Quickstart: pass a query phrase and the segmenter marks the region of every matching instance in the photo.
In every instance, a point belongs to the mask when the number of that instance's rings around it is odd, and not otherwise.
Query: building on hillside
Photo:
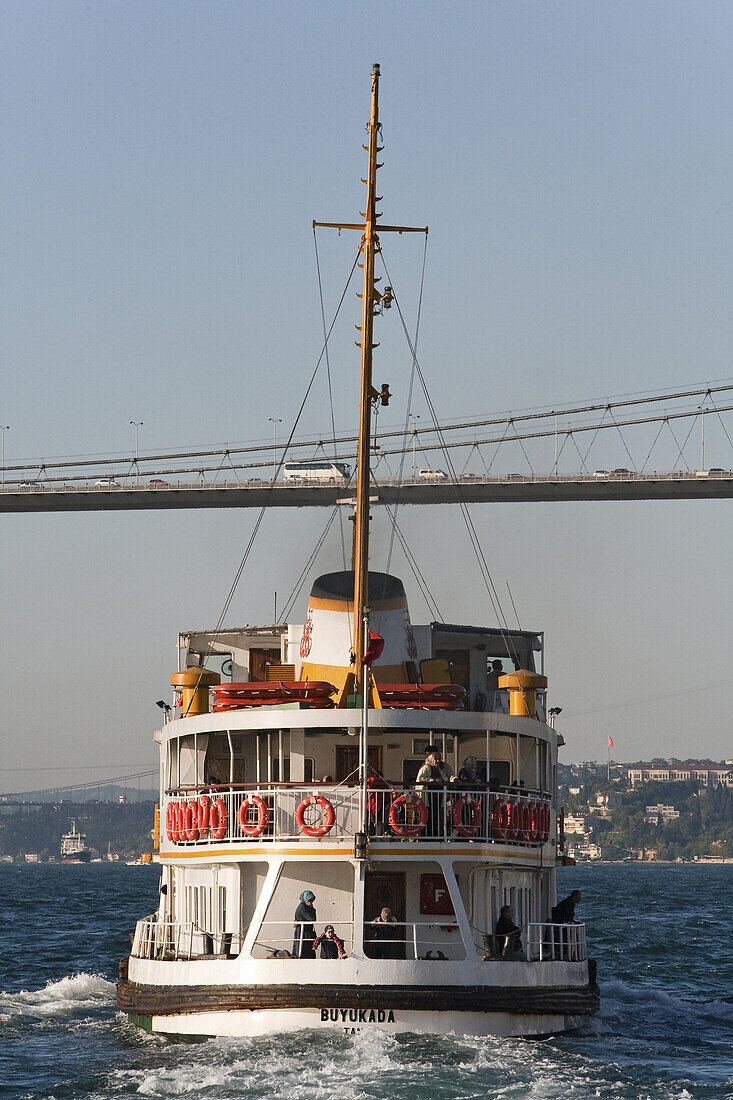
[[[595,802],[597,806],[610,809],[621,803],[621,794],[616,791],[598,791],[595,796]]]
[[[588,830],[586,828],[586,819],[584,815],[576,814],[566,814],[564,820],[564,829],[566,834],[585,834]]]
[[[567,852],[569,856],[578,862],[593,861],[602,859],[602,849],[598,844],[592,843],[586,838],[582,842],[568,847]]]
[[[629,766],[626,770],[628,781],[632,787],[644,782],[687,782],[694,781],[705,787],[725,786],[733,789],[733,768],[727,762],[720,764],[708,764],[697,762],[689,762],[679,764],[655,765],[645,763]]]
[[[657,825],[661,823],[665,824],[674,819],[679,818],[680,812],[670,805],[657,804],[652,806],[647,806],[644,817],[644,821],[651,824]]]

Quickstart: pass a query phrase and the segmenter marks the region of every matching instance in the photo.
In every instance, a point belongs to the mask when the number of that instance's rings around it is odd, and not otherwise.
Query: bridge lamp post
[[[139,447],[139,429],[143,426],[143,422],[138,422],[131,420],[129,425],[134,426],[135,436],[135,455],[136,477],[136,483],[139,484],[139,467],[138,463]]]
[[[269,422],[273,423],[273,480],[275,479],[277,471],[277,460],[276,456],[277,438],[277,425],[283,422],[281,418],[268,417]]]
[[[420,418],[419,414],[409,414],[409,419],[413,420],[412,435],[412,472],[413,480],[415,480],[416,462],[415,456],[416,438],[416,421]]]
[[[0,425],[0,432],[2,437],[0,465],[2,465],[2,485],[5,486],[5,448],[4,444],[5,436],[5,432],[10,429],[10,425]]]

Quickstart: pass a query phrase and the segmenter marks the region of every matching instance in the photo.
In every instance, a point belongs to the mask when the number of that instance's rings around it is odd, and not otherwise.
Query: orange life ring
[[[296,810],[295,819],[300,832],[307,836],[314,837],[321,837],[330,831],[335,821],[335,811],[329,800],[322,796],[313,794],[307,796],[301,801]],[[317,805],[323,810],[324,816],[320,825],[309,825],[305,823],[304,815],[306,808],[310,805]]]
[[[173,842],[175,838],[175,829],[173,803],[169,802],[166,807],[165,823],[166,825],[166,835],[169,842]]]
[[[428,810],[424,801],[417,796],[404,794],[397,797],[391,805],[389,813],[389,823],[394,832],[401,836],[416,836],[423,830],[428,820]],[[417,809],[418,817],[418,822],[412,824],[400,823],[397,818],[400,807]]]
[[[508,816],[507,839],[516,840],[520,834],[520,821],[519,814],[520,804],[510,799],[507,803]]]
[[[542,806],[541,827],[541,838],[544,844],[549,839],[551,822],[551,812],[549,803],[545,802]]]
[[[202,794],[198,799],[197,810],[197,824],[200,836],[209,828],[210,799],[206,794]]]
[[[183,814],[182,803],[177,800],[174,805],[175,840],[178,844],[184,839],[183,832]]]
[[[529,803],[530,814],[529,837],[530,842],[535,843],[540,841],[542,832],[541,817],[542,807],[540,803],[536,802]]]
[[[514,812],[516,823],[516,840],[525,841],[529,839],[530,819],[530,813],[528,803],[519,801],[514,805]]]
[[[213,802],[210,808],[209,826],[210,828],[212,839],[219,840],[223,839],[227,831],[228,819],[225,803],[221,797],[217,797]]]
[[[474,797],[467,795],[461,795],[456,801],[453,811],[452,818],[453,825],[460,836],[473,838],[480,829],[482,816],[481,808],[482,802],[481,796]],[[471,814],[471,824],[463,824],[463,809],[467,806]]]
[[[266,828],[269,822],[269,815],[268,808],[264,800],[257,795],[249,795],[241,802],[238,813],[238,821],[240,829],[246,836],[255,838],[260,836]],[[253,823],[248,822],[248,812],[252,807],[257,811],[257,820]]]
[[[503,800],[499,800],[494,803],[492,811],[491,822],[492,835],[496,838],[501,840],[507,838],[510,822],[510,817],[509,804]]]
[[[184,826],[184,833],[186,841],[197,841],[199,836],[198,825],[198,808],[196,799],[193,799],[183,804]]]

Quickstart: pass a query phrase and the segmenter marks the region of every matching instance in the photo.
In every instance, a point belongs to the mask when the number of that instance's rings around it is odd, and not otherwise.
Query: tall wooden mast
[[[371,441],[371,407],[375,394],[372,384],[373,330],[375,308],[379,301],[376,292],[374,267],[379,241],[376,231],[377,211],[376,176],[379,166],[376,156],[382,147],[378,146],[379,128],[379,89],[380,67],[375,63],[372,73],[372,89],[369,128],[367,195],[362,252],[364,278],[363,291],[360,419],[357,464],[356,514],[354,540],[354,566],[355,578],[353,644],[355,657],[355,673],[357,684],[363,693],[367,685],[367,671],[363,663],[364,651],[364,615],[368,600],[370,449]]]
[[[376,158],[380,151],[379,94],[380,66],[375,63],[372,72],[372,88],[368,146],[363,146],[369,155],[367,180],[367,200],[362,223],[313,222],[314,227],[358,230],[362,232],[361,249],[363,277],[361,341],[356,342],[361,348],[361,393],[359,439],[358,443],[356,509],[354,540],[353,672],[342,700],[353,683],[358,694],[366,696],[368,685],[368,671],[363,664],[365,638],[364,619],[368,601],[369,527],[369,499],[371,430],[372,404],[379,400],[386,405],[390,395],[386,384],[376,391],[372,382],[372,351],[378,345],[373,342],[374,316],[392,303],[392,289],[387,287],[383,295],[376,288],[375,258],[380,249],[376,220],[381,216],[375,208],[381,197],[376,195],[376,174],[380,166]],[[427,227],[389,226],[380,226],[380,232],[428,232]]]

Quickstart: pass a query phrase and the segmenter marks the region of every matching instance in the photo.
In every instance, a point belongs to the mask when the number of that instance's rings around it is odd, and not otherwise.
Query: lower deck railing
[[[178,846],[193,846],[204,843],[253,843],[321,839],[353,839],[365,819],[368,833],[374,838],[398,841],[457,841],[508,842],[525,846],[542,845],[552,834],[551,800],[547,795],[522,791],[493,791],[455,787],[406,789],[372,788],[367,791],[365,812],[362,806],[363,792],[359,787],[313,785],[300,787],[275,787],[271,785],[198,788],[169,794],[163,806],[162,830],[167,841]]]
[[[466,958],[466,950],[456,919],[444,918],[439,921],[398,922],[388,925],[373,922],[363,925],[363,951],[367,958],[388,960],[457,961]],[[137,923],[131,951],[133,958],[167,961],[233,959],[241,948],[243,936],[230,933],[217,934],[203,930],[193,922],[159,921],[152,915]],[[520,932],[521,946],[509,945],[510,950],[500,950],[493,935],[483,935],[483,949],[475,944],[477,952],[485,960],[525,961],[530,962],[564,961],[581,962],[587,959],[584,923],[558,924],[542,922],[527,924]],[[262,923],[252,949],[252,958],[259,959],[313,958],[322,956],[320,950],[312,951],[313,940],[309,925],[302,922],[267,921]],[[336,934],[342,942],[345,955],[352,953],[354,942],[354,926],[352,921],[334,922]],[[295,929],[302,926],[306,934],[295,936]]]
[[[548,961],[552,960],[585,961],[587,957],[585,927],[583,923],[558,924],[554,923],[532,923],[527,926],[527,956],[530,961]]]
[[[230,958],[241,949],[241,942],[238,936],[236,944],[231,933],[218,934],[204,930],[194,922],[159,921],[154,914],[137,922],[132,944],[131,955],[136,958],[164,960],[185,960],[207,958]]]

